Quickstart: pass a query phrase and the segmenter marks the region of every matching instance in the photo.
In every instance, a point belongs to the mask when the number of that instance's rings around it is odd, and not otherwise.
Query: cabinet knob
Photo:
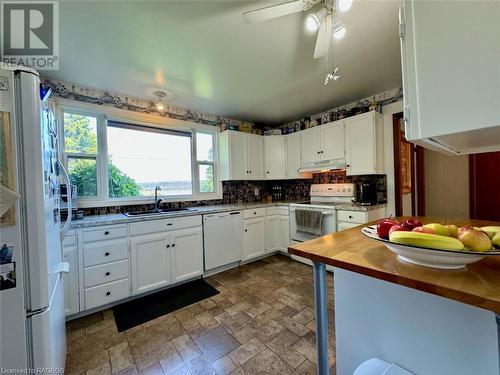
[[[245,228],[245,232],[248,232],[247,228],[246,230]]]
[[[111,294],[110,290],[109,292],[108,290],[106,293],[106,296],[110,296]]]
[[[271,172],[268,171],[265,173],[269,174]]]
[[[347,216],[351,219],[354,217],[351,215]]]
[[[170,248],[170,245],[168,244],[165,246],[168,248]]]
[[[346,166],[348,169],[351,165],[350,164],[346,164]]]
[[[168,223],[165,225],[170,226],[174,225],[172,224],[174,223]]]
[[[172,244],[172,247],[175,247],[175,244]]]
[[[104,234],[105,235],[109,235],[109,231],[105,231]]]
[[[103,255],[108,256],[110,255],[110,252],[104,252],[106,253]]]
[[[105,273],[105,276],[110,276],[110,272],[109,271]]]
[[[319,152],[322,154],[325,152],[323,151]]]
[[[320,151],[317,151],[317,154],[320,154]]]

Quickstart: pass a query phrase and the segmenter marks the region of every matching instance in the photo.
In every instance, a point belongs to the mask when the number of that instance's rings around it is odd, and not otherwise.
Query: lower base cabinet
[[[245,261],[258,257],[262,256],[266,254],[266,217],[256,217],[258,218],[244,219],[244,232],[243,234],[244,244],[243,261]]]
[[[267,229],[268,233],[267,242],[267,248],[268,252],[281,251],[286,251],[288,247],[289,243],[289,216],[267,216]]]
[[[154,235],[146,235],[132,238],[130,242],[131,249],[132,279],[132,294],[135,295],[170,285],[172,281],[171,272],[171,254],[170,235],[160,234]]]
[[[174,231],[170,234],[173,283],[180,282],[203,274],[203,240],[202,227],[195,227],[197,228],[192,228]]]
[[[80,312],[79,291],[79,263],[77,242],[75,233],[68,233],[68,234],[63,243],[63,261],[69,263],[70,267],[69,273],[63,275],[65,315],[67,316],[76,314]]]

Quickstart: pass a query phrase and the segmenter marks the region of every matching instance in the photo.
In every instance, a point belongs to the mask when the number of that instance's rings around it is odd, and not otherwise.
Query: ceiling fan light
[[[346,30],[345,25],[342,24],[335,27],[333,33],[333,37],[338,40],[343,38],[345,36],[346,32]]]
[[[163,103],[161,99],[156,103],[156,109],[161,112],[165,110],[165,105]]]
[[[165,104],[163,103],[163,99],[166,95],[166,93],[162,91],[157,91],[153,94],[156,95],[158,98],[158,100],[155,105],[156,109],[160,112],[163,112],[165,109]]]
[[[337,0],[337,7],[340,11],[345,12],[349,10],[352,6],[353,2],[353,0]]]
[[[320,25],[320,20],[318,19],[316,14],[310,14],[306,19],[306,29],[311,32],[313,32],[317,31]]]

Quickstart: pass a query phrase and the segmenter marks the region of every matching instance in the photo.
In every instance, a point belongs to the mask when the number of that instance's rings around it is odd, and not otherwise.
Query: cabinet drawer
[[[201,215],[195,215],[197,216],[192,216],[168,219],[152,220],[133,223],[130,224],[130,234],[131,236],[155,233],[159,233],[167,231],[198,226],[202,225]]]
[[[127,225],[113,225],[111,226],[102,226],[95,228],[88,229],[83,232],[83,240],[86,244],[88,242],[93,242],[111,239],[122,238],[127,236]]]
[[[130,289],[129,278],[124,279],[86,289],[85,290],[85,307],[87,310],[99,306],[107,304],[126,298],[130,296]]]
[[[104,264],[85,268],[84,273],[84,282],[85,288],[87,288],[114,281],[130,277],[129,276],[129,263],[128,259],[120,261],[109,263]]]
[[[73,232],[72,234],[71,232],[67,234],[63,241],[63,245],[64,247],[69,246],[67,247],[76,245],[77,241],[76,233]]]
[[[83,252],[84,258],[84,266],[87,267],[110,262],[126,259],[128,259],[128,240],[116,240],[114,241],[107,241],[94,244],[89,244],[84,246]]]
[[[337,214],[337,221],[340,221],[352,223],[357,223],[361,224],[367,222],[367,216],[365,212],[355,211],[338,211]]]
[[[289,214],[289,208],[284,206],[279,206],[275,207],[270,207],[266,209],[266,212],[267,216],[275,215],[288,216]]]
[[[244,217],[245,219],[257,217],[262,217],[266,215],[266,208],[257,208],[255,209],[250,209],[244,210]]]

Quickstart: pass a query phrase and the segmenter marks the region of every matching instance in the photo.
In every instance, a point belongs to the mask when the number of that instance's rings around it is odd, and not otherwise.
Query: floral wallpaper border
[[[154,114],[162,117],[214,126],[221,126],[222,124],[240,126],[245,126],[248,128],[253,128],[254,124],[211,114],[165,104],[165,110],[160,112],[156,108],[153,102],[116,93],[89,88],[78,84],[47,78],[42,78],[43,85],[52,88],[53,95],[57,97],[93,104],[108,106],[131,111],[149,114]]]
[[[399,101],[403,99],[403,91],[401,87],[399,87],[373,95],[364,98],[356,101],[318,113],[312,114],[278,126],[280,128],[289,128],[294,126],[298,122],[303,123],[307,117],[311,120],[322,119],[326,116],[331,122],[333,115],[331,114],[343,111],[347,112],[356,107],[362,109],[367,109],[373,107],[373,109],[380,111],[383,106],[392,103]]]

